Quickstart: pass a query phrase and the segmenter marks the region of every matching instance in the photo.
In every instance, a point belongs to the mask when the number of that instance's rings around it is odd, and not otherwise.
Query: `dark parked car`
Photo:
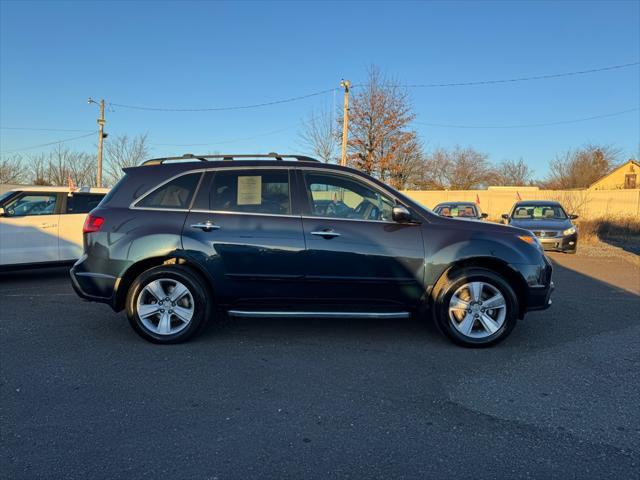
[[[548,308],[553,287],[551,265],[531,232],[503,225],[460,221],[438,216],[378,180],[355,170],[319,162],[304,156],[261,155],[191,156],[151,160],[138,167],[124,169],[126,174],[87,219],[84,229],[85,253],[70,270],[75,291],[83,298],[109,304],[116,312],[125,309],[132,327],[145,339],[159,343],[182,342],[201,330],[209,319],[223,313],[236,317],[271,317],[382,318],[433,317],[442,331],[454,341],[465,346],[486,346],[504,339],[527,311]]]
[[[578,219],[578,215],[568,214],[558,201],[519,201],[512,208],[511,213],[502,215],[509,225],[529,230],[537,237],[545,250],[557,251],[569,253],[576,253],[578,240],[578,235],[576,227],[571,220]]]
[[[479,205],[471,202],[446,202],[438,204],[434,207],[433,211],[437,214],[441,216],[466,219],[471,220],[482,220],[488,217],[487,213],[482,213]]]

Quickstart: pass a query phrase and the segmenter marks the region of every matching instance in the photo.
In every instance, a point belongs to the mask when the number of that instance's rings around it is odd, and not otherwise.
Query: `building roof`
[[[619,171],[630,165],[634,165],[640,169],[640,162],[637,161],[633,159],[629,159],[628,161],[616,168],[606,175],[602,177],[589,186],[588,188],[592,188],[598,184],[602,182]]]

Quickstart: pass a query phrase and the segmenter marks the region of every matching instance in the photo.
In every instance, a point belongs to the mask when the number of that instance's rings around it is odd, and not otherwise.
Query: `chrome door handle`
[[[309,232],[312,234],[310,235],[320,236],[328,239],[341,236],[342,235],[338,233],[333,231],[328,230],[326,231],[315,231]]]
[[[44,223],[39,226],[42,228],[52,228],[57,227],[57,224],[54,224]]]
[[[221,228],[220,226],[215,224],[210,221],[205,221],[207,222],[192,224],[191,227],[194,228],[201,229],[204,231],[208,231],[217,230]]]

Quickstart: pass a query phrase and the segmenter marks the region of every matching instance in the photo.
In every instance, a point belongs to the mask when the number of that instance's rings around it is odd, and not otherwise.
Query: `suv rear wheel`
[[[452,274],[441,287],[435,301],[435,319],[440,329],[454,342],[467,347],[485,347],[498,343],[507,337],[517,322],[518,302],[515,293],[503,277],[490,270],[479,268],[461,269]]]
[[[144,272],[132,283],[127,296],[126,310],[129,321],[134,330],[146,340],[156,343],[177,343],[185,341],[200,331],[209,318],[210,308],[205,286],[200,278],[187,268],[176,265],[154,267]]]

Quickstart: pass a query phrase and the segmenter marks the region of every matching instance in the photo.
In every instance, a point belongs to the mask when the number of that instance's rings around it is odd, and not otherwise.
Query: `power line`
[[[527,128],[551,126],[576,123],[592,120],[617,116],[632,112],[639,111],[638,107],[626,110],[610,113],[570,120],[566,120],[544,123],[519,124],[515,125],[469,125],[447,124],[436,123],[414,122],[415,124],[434,127],[470,129],[508,129]]]
[[[217,111],[225,111],[247,109],[257,108],[293,102],[317,96],[322,95],[337,89],[338,88],[332,88],[300,96],[267,102],[255,104],[235,106],[217,107],[180,108],[162,107],[157,107],[130,105],[115,103],[110,103],[110,105],[122,108],[151,111],[180,112],[194,112]]]
[[[614,70],[640,65],[639,61],[634,62],[590,69],[567,72],[501,79],[458,82],[442,83],[416,84],[400,84],[396,86],[406,88],[425,88],[448,87],[483,85],[507,83],[513,83],[566,77],[582,75]],[[166,107],[148,106],[114,103],[109,103],[110,106],[136,110],[149,111],[176,112],[203,112],[239,110],[259,108],[294,102],[310,98],[339,90],[337,87],[323,90],[303,95],[272,101],[253,104],[229,106],[207,107]],[[366,84],[359,84],[351,86],[352,88],[361,87]]]
[[[41,128],[19,127],[8,127],[0,126],[0,129],[7,130],[12,130],[35,131],[41,131],[64,132],[91,132],[91,130],[82,129],[68,129],[46,128]]]
[[[0,154],[14,153],[38,148],[60,144],[88,137],[94,135],[98,131],[93,131],[93,132],[83,135],[71,138],[56,141],[47,143],[14,149],[0,152]]]
[[[640,62],[635,62],[592,69],[577,71],[521,77],[506,79],[501,79],[447,83],[415,84],[397,85],[406,88],[426,88],[443,87],[466,86],[482,85],[506,83],[512,83],[526,81],[541,80],[581,75],[620,69],[640,65]]]

